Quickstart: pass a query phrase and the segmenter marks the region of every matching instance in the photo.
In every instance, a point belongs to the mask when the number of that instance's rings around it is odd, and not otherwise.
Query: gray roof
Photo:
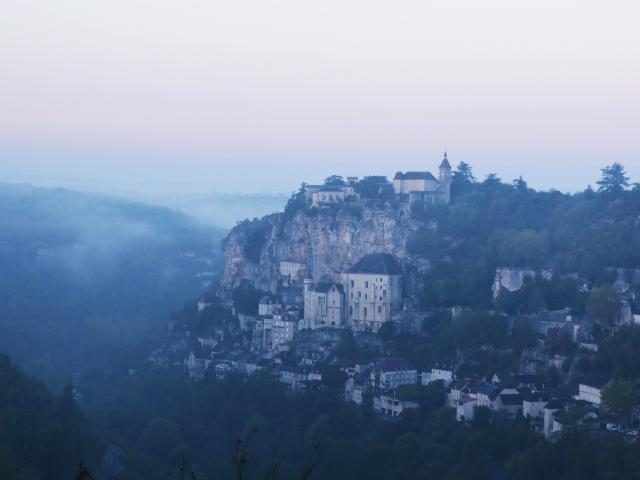
[[[328,282],[321,282],[311,287],[313,291],[320,293],[324,293],[328,292],[331,288],[333,286],[335,286],[337,290],[341,293],[345,293],[344,292],[342,285]]]
[[[442,159],[442,161],[439,168],[442,169],[451,169],[451,166],[447,158],[447,154],[445,150],[443,161]]]
[[[373,254],[369,254],[360,259],[355,265],[348,270],[348,273],[383,274],[384,275],[402,275],[402,270],[397,260],[393,255],[386,253],[375,253]]]
[[[382,372],[401,371],[414,370],[411,364],[402,358],[394,357],[385,357],[377,360],[376,364],[376,368]]]
[[[402,172],[397,172],[394,177],[394,179],[403,180],[437,180],[430,172],[409,171],[404,173]]]

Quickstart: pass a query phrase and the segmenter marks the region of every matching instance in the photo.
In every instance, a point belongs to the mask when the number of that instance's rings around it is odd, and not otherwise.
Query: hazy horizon
[[[31,181],[76,188],[83,185],[146,196],[150,190],[168,194],[191,192],[291,193],[302,182],[317,182],[330,174],[391,176],[398,170],[435,170],[446,147],[452,163],[469,162],[479,179],[494,171],[507,182],[521,175],[535,188],[575,192],[595,183],[603,166],[619,160],[636,182],[640,179],[640,145],[635,137],[640,120],[640,6],[634,2],[544,1],[524,5],[502,0],[483,2],[327,2],[308,4],[293,1],[233,2],[114,1],[99,6],[75,0],[54,4],[31,0],[7,3],[0,21],[0,55],[4,62],[0,85],[4,94],[0,116],[0,181]]]

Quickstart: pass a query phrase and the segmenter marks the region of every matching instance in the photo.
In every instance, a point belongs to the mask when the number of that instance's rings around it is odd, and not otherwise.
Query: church
[[[393,187],[396,194],[401,197],[406,198],[412,203],[417,202],[434,204],[439,203],[449,204],[451,196],[452,170],[445,151],[443,159],[439,167],[439,174],[438,178],[434,177],[429,171],[419,171],[397,172],[394,177],[393,182]]]

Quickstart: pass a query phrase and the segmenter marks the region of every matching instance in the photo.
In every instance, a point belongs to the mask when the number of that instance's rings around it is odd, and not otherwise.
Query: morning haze
[[[0,13],[0,480],[390,480],[639,480],[640,453],[640,6],[639,1],[551,0],[180,0],[5,0]]]
[[[615,2],[610,9],[591,1],[544,1],[519,5],[509,1],[400,2],[362,1],[305,4],[293,1],[237,2],[112,1],[98,6],[74,0],[62,3],[8,2],[0,20],[3,104],[0,110],[1,181],[25,180],[92,189],[102,182],[102,189],[145,197],[153,187],[167,192],[292,192],[301,181],[318,182],[332,172],[347,175],[379,174],[392,176],[394,171],[432,169],[446,147],[455,166],[461,160],[472,164],[478,177],[497,171],[505,181],[523,175],[534,188],[578,191],[594,181],[603,165],[619,160],[635,178],[640,174],[639,148],[635,132],[640,121],[640,38],[636,27],[640,9],[635,2]]]

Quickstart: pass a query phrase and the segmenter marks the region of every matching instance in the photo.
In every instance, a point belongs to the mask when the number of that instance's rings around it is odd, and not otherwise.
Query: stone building
[[[386,357],[377,360],[376,364],[370,373],[370,379],[372,387],[378,387],[386,390],[395,389],[402,385],[414,385],[418,383],[418,371],[405,360],[401,358]]]
[[[344,185],[310,185],[306,187],[305,193],[308,206],[315,207],[319,207],[344,202],[347,198],[356,196],[353,184],[349,183]]]
[[[259,316],[273,315],[275,311],[281,307],[280,303],[277,297],[273,295],[265,295],[259,300],[258,307],[258,312]]]
[[[343,286],[339,284],[325,282],[314,285],[310,279],[305,279],[304,284],[304,327],[314,329],[326,327],[337,328],[342,328],[345,326],[344,317],[344,293]]]
[[[288,344],[294,340],[297,329],[298,320],[295,316],[288,313],[285,310],[279,309],[273,315],[267,316],[262,319],[263,324],[263,347],[270,349],[278,349],[278,346]]]
[[[402,270],[396,259],[390,254],[377,253],[366,255],[351,268],[341,276],[346,295],[346,313],[347,323],[352,330],[377,332],[384,322],[391,321],[394,314],[401,310],[401,288]]]
[[[284,260],[280,261],[279,270],[281,275],[295,281],[300,277],[307,267],[304,263],[293,260]]]
[[[394,177],[393,182],[394,191],[397,195],[408,197],[411,202],[436,203],[443,203],[447,204],[450,202],[452,177],[450,165],[445,151],[443,159],[439,167],[439,175],[436,179],[430,172],[424,171],[419,171],[397,172]]]

